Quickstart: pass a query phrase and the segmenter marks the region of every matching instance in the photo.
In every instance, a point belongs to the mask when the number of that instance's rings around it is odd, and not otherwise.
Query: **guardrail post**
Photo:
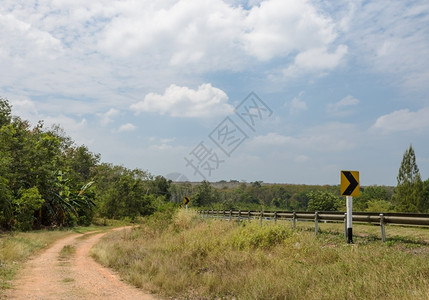
[[[260,225],[262,228],[263,211],[260,211]]]
[[[241,210],[239,210],[238,213],[238,221],[241,222]]]
[[[225,219],[225,210],[223,210],[222,213],[222,218]]]
[[[385,226],[384,219],[384,215],[382,214],[380,214],[380,220],[381,232],[382,242],[385,242],[386,241]]]
[[[293,215],[293,220],[292,218],[293,226],[293,230],[297,229],[296,228],[296,220],[297,220],[296,216],[296,212],[294,210]]]
[[[229,211],[229,216],[230,216],[229,220],[232,221],[232,210]]]
[[[251,213],[249,209],[248,211],[248,221],[250,222],[251,217]]]
[[[318,222],[319,218],[318,213],[316,210],[314,219],[315,221],[315,233],[317,236],[318,232]]]
[[[344,235],[346,239],[347,237],[347,213],[344,213]]]
[[[277,222],[277,213],[275,210],[274,215],[274,221],[276,225]]]

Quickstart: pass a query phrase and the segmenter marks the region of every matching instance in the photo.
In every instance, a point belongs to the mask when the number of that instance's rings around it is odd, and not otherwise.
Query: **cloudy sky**
[[[103,161],[146,170],[155,175],[182,174],[191,180],[239,180],[284,183],[339,184],[340,170],[359,170],[362,185],[394,185],[404,150],[412,143],[423,180],[429,177],[429,4],[425,1],[392,1],[216,0],[90,0],[0,0],[0,96],[12,102],[14,113],[35,123],[42,118],[46,124],[60,124],[78,144],[85,144],[91,151],[101,154]]]

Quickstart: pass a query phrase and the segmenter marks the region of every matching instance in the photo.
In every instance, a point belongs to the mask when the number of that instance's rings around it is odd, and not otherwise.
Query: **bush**
[[[258,248],[267,249],[279,244],[283,242],[287,238],[291,236],[292,232],[291,230],[284,226],[277,225],[271,226],[265,226],[261,227],[256,223],[244,223],[240,230],[236,230],[231,240],[232,246],[240,250],[251,248],[257,249]]]
[[[44,198],[43,200],[36,186],[23,191],[20,198],[12,201],[14,207],[16,218],[15,228],[19,230],[31,230],[35,219],[34,215],[36,211],[40,210],[44,202]]]

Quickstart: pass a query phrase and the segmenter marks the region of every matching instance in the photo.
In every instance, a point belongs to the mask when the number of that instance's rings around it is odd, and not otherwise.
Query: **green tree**
[[[6,227],[4,228],[10,227],[10,224],[13,217],[12,204],[12,194],[8,184],[8,180],[0,175],[0,227]]]
[[[94,181],[96,182],[95,193],[97,208],[97,212],[103,217],[113,218],[118,219],[126,217],[133,219],[137,217],[151,214],[154,210],[154,201],[159,199],[149,192],[154,183],[150,180],[151,176],[146,172],[138,169],[130,170],[124,167],[104,163],[95,167],[94,176]]]
[[[311,192],[307,194],[307,195],[309,199],[307,211],[336,211],[339,205],[339,199],[335,195],[330,192],[324,191],[317,191],[315,192]]]
[[[23,191],[21,197],[18,199],[13,200],[12,204],[13,204],[16,217],[16,224],[14,224],[15,228],[22,230],[29,230],[33,228],[33,224],[36,219],[34,215],[36,212],[40,210],[44,202],[36,186]]]
[[[167,180],[165,177],[161,176],[156,176],[150,183],[149,188],[150,186],[149,193],[161,196],[164,196],[167,201],[170,200],[171,196],[170,190],[170,186],[172,182],[171,180]]]
[[[11,114],[11,107],[8,101],[7,100],[0,97],[0,128],[4,125],[6,125],[10,123],[12,115]]]
[[[211,185],[208,181],[204,180],[197,188],[197,193],[192,197],[193,201],[193,203],[197,206],[210,206],[216,202],[217,202],[218,197],[218,193]]]
[[[409,149],[405,150],[397,178],[397,185],[394,196],[394,200],[398,211],[409,212],[420,212],[424,211],[425,205],[423,183],[421,179],[418,167],[416,162],[416,158],[414,150],[410,144]]]
[[[384,201],[389,203],[390,208],[393,206],[391,202],[392,190],[387,187],[383,186],[369,186],[364,188],[359,197],[353,198],[353,209],[357,211],[374,211],[374,201]],[[371,202],[372,200],[371,209],[372,210],[368,210],[370,200]],[[386,207],[386,204],[383,204],[383,207]]]
[[[424,185],[424,193],[423,210],[421,211],[425,212],[429,212],[429,179],[428,179],[423,183]]]
[[[367,212],[390,212],[394,211],[392,203],[388,201],[379,199],[372,199],[367,202],[367,208],[364,210]]]

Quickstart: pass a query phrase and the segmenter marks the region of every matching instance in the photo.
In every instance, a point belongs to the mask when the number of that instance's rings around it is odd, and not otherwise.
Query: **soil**
[[[75,234],[59,240],[41,254],[28,261],[20,271],[12,284],[11,289],[7,290],[0,298],[5,299],[35,299],[39,300],[52,299],[89,299],[93,300],[98,299],[139,299],[143,300],[156,299],[156,297],[140,290],[121,281],[118,275],[111,270],[103,267],[94,261],[89,255],[89,249],[107,232],[99,233]],[[60,251],[68,245],[76,251],[64,257],[60,255]],[[116,230],[127,230],[130,228],[117,228]]]

